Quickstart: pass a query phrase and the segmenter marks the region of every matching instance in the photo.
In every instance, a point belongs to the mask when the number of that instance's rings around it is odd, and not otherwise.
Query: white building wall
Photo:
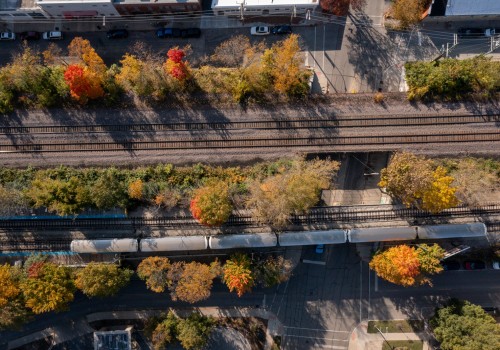
[[[241,16],[242,6],[243,8],[243,16],[248,15],[252,16],[259,15],[279,15],[296,13],[297,14],[304,14],[309,11],[312,12],[319,4],[319,0],[212,0],[212,4],[211,8],[216,16]]]
[[[113,4],[112,0],[40,0],[35,1],[46,13],[55,18],[88,17],[103,16],[118,17],[120,16]]]

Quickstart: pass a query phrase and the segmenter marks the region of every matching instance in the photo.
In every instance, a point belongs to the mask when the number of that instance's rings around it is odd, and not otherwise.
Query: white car
[[[266,26],[254,26],[256,27],[251,27],[250,33],[252,34],[250,35],[269,35],[270,33],[270,27]]]
[[[4,32],[0,33],[0,40],[15,40],[16,36],[15,37],[15,33],[9,32]]]
[[[499,270],[500,268],[500,261],[494,261],[492,264],[493,269]]]
[[[42,36],[44,40],[58,40],[63,39],[63,35],[62,32],[58,31],[50,31],[48,32],[44,32]]]

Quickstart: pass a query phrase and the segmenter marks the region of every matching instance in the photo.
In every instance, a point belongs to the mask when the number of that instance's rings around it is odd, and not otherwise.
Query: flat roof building
[[[304,14],[310,11],[312,12],[319,4],[319,0],[212,0],[212,5],[211,7],[215,15],[234,16],[248,15],[252,16],[261,15],[275,15]]]
[[[469,18],[473,18],[473,16],[482,16],[479,18],[483,19],[486,17],[500,17],[500,0],[433,0],[429,9],[429,17],[433,18],[438,17],[443,17],[449,20],[464,20]]]

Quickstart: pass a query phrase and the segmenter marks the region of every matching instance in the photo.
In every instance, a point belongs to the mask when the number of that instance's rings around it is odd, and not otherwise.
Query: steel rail
[[[201,139],[171,139],[151,141],[100,142],[76,142],[15,144],[0,144],[0,152],[5,153],[76,152],[85,152],[159,150],[206,149],[268,148],[301,147],[320,147],[382,145],[386,146],[395,145],[441,143],[484,142],[500,142],[500,131],[477,131],[473,133],[469,132],[433,134],[398,135],[370,136],[337,136],[333,135],[329,137],[299,137],[277,138],[246,138],[224,139],[217,138]]]
[[[17,134],[53,134],[76,133],[138,132],[181,131],[212,130],[270,129],[296,129],[319,128],[342,128],[365,127],[436,125],[482,123],[496,122],[500,121],[500,115],[483,115],[479,114],[465,115],[444,114],[438,115],[434,114],[426,115],[414,114],[410,115],[366,116],[361,117],[335,116],[330,119],[297,119],[265,121],[255,121],[201,122],[161,123],[114,124],[94,125],[71,125],[17,126],[0,126],[0,134],[10,135]]]
[[[387,208],[381,209],[376,206],[367,206],[361,209],[357,207],[322,207],[312,208],[309,213],[302,215],[292,215],[289,220],[293,224],[320,224],[338,222],[346,223],[351,222],[377,221],[410,220],[426,219],[428,220],[458,217],[474,217],[490,215],[500,215],[500,204],[492,204],[479,207],[470,208],[462,206],[445,210],[440,213],[430,213],[423,210],[412,208]],[[139,229],[145,227],[180,228],[191,226],[204,227],[191,217],[172,217],[145,218],[141,217],[102,219],[93,218],[89,219],[20,219],[0,220],[0,229],[16,230],[35,229],[59,229],[64,230],[70,228],[94,228],[114,230],[121,229]],[[250,216],[240,215],[230,217],[224,226],[264,226]]]

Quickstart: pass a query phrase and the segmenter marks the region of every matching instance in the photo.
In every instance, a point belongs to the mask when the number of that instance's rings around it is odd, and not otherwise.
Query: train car
[[[485,237],[487,233],[487,226],[483,223],[473,223],[469,224],[454,224],[440,225],[418,226],[418,237],[421,239],[440,239],[476,237]]]
[[[347,241],[346,230],[327,230],[325,231],[310,231],[290,232],[286,232],[279,234],[279,245],[284,247],[289,246],[317,245],[320,244],[341,244]]]
[[[390,227],[386,228],[382,227],[378,227],[374,228],[362,228],[350,229],[348,234],[349,242],[354,243],[373,242],[394,241],[409,240],[413,240],[417,238],[417,231],[415,227]]]
[[[256,234],[246,234],[224,235],[211,236],[209,239],[209,245],[211,249],[223,249],[246,248],[258,248],[273,247],[277,246],[277,236],[273,233],[260,233]]]
[[[138,252],[138,243],[137,239],[103,239],[99,240],[73,240],[70,245],[71,252],[82,253],[113,253]]]
[[[140,244],[140,252],[178,251],[182,251],[201,250],[208,249],[208,241],[207,237],[203,236],[170,236],[172,237],[152,238],[141,239]]]

